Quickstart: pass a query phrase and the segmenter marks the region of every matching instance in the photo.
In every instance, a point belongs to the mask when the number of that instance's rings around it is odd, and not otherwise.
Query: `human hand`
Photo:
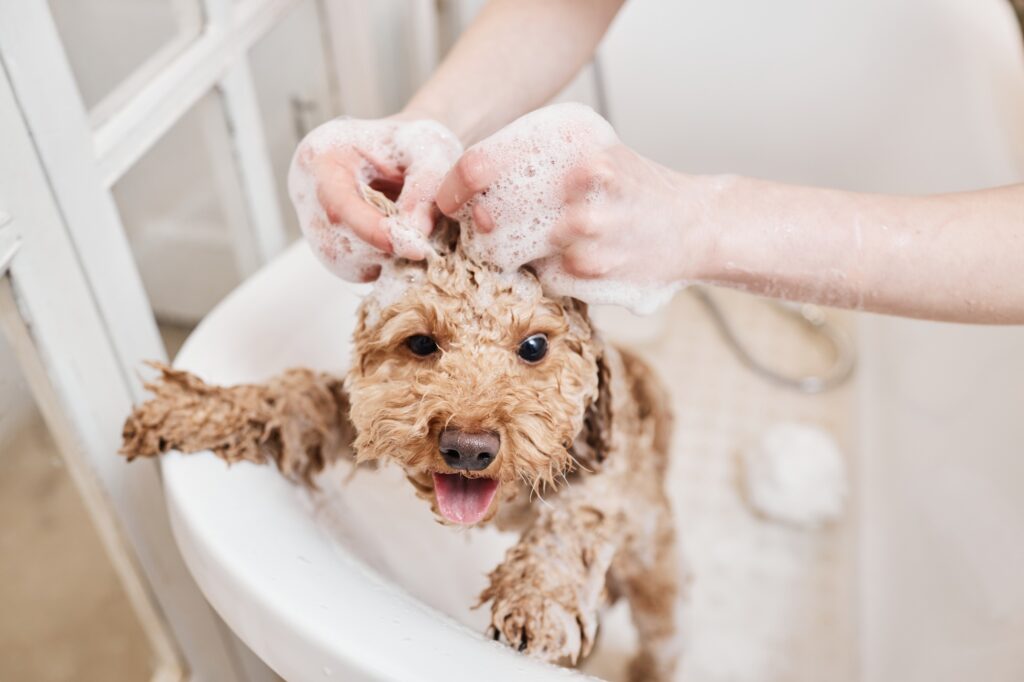
[[[337,119],[321,125],[306,136],[295,151],[289,175],[289,191],[297,212],[302,230],[320,259],[332,272],[349,281],[370,281],[377,277],[381,265],[392,254],[409,259],[422,259],[426,254],[425,236],[432,230],[436,217],[434,199],[440,182],[461,151],[461,142],[441,124],[430,120],[415,120],[399,115],[381,120]],[[396,204],[394,215],[386,215],[365,197],[366,187],[378,191]]]
[[[695,247],[702,202],[700,185],[639,155],[621,143],[607,122],[583,105],[556,105],[531,113],[467,150],[445,178],[437,194],[437,204],[444,213],[471,222],[474,229],[468,240],[471,255],[507,270],[531,263],[545,288],[554,295],[570,295],[594,303],[615,303],[643,311],[655,309],[680,286],[699,250]]]

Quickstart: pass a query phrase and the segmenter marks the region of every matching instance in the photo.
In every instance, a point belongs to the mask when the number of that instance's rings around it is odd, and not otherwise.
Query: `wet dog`
[[[680,655],[679,602],[683,595],[672,516],[664,488],[671,423],[666,393],[649,367],[634,355],[605,343],[591,324],[585,305],[573,299],[546,297],[529,269],[506,274],[467,258],[457,224],[442,223],[432,243],[436,253],[425,260],[388,262],[374,292],[362,304],[354,336],[354,360],[344,380],[300,368],[259,386],[213,387],[184,372],[163,368],[161,380],[149,385],[157,397],[138,407],[125,424],[125,455],[152,456],[168,450],[211,450],[228,460],[275,461],[286,475],[309,484],[324,466],[351,451],[358,462],[385,461],[399,464],[417,493],[444,523],[463,525],[493,524],[522,530],[521,537],[494,571],[480,601],[491,605],[491,635],[528,654],[550,661],[575,663],[593,647],[601,609],[620,597],[629,601],[641,648],[631,667],[633,679],[669,680]]]

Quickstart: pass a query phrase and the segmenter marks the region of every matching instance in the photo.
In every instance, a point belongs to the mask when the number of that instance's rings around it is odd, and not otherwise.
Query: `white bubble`
[[[388,259],[382,266],[380,275],[374,283],[370,293],[363,299],[362,308],[366,313],[368,325],[375,326],[379,321],[381,312],[399,302],[409,290],[423,286],[426,281],[425,271],[419,268],[412,268],[392,259]]]
[[[591,279],[575,277],[564,271],[558,257],[550,257],[536,262],[532,265],[546,293],[552,297],[567,296],[595,305],[615,305],[624,307],[639,315],[650,315],[670,301],[688,283],[683,281],[668,284],[656,283],[648,283],[600,278]]]
[[[566,215],[566,176],[592,155],[620,142],[610,124],[588,107],[580,104],[558,104],[541,109],[522,117],[480,144],[491,161],[504,170],[485,193],[477,196],[464,207],[458,217],[464,226],[467,253],[475,260],[490,263],[508,272],[526,265],[532,265],[546,293],[552,296],[570,296],[591,304],[611,304],[624,306],[638,313],[651,313],[669,300],[684,284],[671,285],[576,278],[561,268],[557,247],[551,243],[552,231]],[[485,234],[472,230],[472,207],[482,206],[494,221],[495,229]],[[595,187],[588,187],[584,201],[593,204],[601,201],[601,191]]]
[[[766,517],[809,528],[817,528],[841,516],[847,492],[845,461],[834,438],[826,431],[817,426],[793,422],[781,422],[770,427],[762,436],[756,446],[743,451],[745,493],[747,500],[758,512]]]
[[[357,181],[369,186],[382,167],[424,186],[417,188],[430,200],[446,173],[461,153],[461,145],[455,136],[442,125],[434,121],[353,120],[333,120],[320,126],[309,134],[298,147],[289,171],[289,191],[303,232],[317,256],[331,272],[349,281],[362,281],[372,270],[388,261],[389,255],[360,239],[345,221],[331,223],[323,206],[310,162],[314,157],[351,148],[358,149]],[[402,256],[415,254],[421,256],[432,250],[422,231],[407,222],[409,216],[400,214],[385,221],[395,253]]]
[[[566,214],[565,177],[593,154],[620,142],[611,126],[590,108],[579,104],[558,104],[529,113],[479,144],[504,171],[485,193],[476,196],[459,213],[467,256],[480,263],[489,263],[510,274],[525,265],[532,266],[546,294],[555,297],[570,296],[591,304],[618,304],[641,314],[655,311],[685,285],[577,278],[564,271],[550,234]],[[307,164],[299,162],[302,155],[317,155],[349,147],[359,148],[362,161],[357,171],[359,180],[368,185],[376,176],[375,164],[403,170],[407,179],[415,177],[434,186],[421,188],[428,197],[461,154],[461,145],[452,133],[435,121],[342,120],[326,123],[309,134],[298,149],[289,174],[289,188],[304,234],[321,261],[337,276],[358,282],[378,267],[384,267],[381,280],[394,276],[386,266],[390,256],[361,240],[347,224],[331,224],[318,197],[316,182]],[[405,212],[390,217],[384,222],[396,255],[421,257],[433,251],[428,239]],[[472,207],[478,204],[488,211],[496,227],[488,234],[476,232],[472,227]],[[594,205],[603,199],[599,187],[587,187],[585,202]],[[379,300],[394,300],[385,283]]]

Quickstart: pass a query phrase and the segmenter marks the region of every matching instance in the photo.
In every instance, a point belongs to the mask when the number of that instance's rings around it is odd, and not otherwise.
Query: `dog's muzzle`
[[[467,432],[457,429],[446,429],[440,434],[439,446],[442,457],[447,465],[455,470],[474,471],[481,471],[487,469],[497,456],[500,445],[500,437],[494,432]]]

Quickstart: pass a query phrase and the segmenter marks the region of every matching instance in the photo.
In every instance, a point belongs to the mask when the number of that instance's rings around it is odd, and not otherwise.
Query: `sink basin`
[[[167,455],[162,465],[174,532],[189,567],[210,602],[245,643],[276,672],[291,682],[328,679],[431,682],[582,679],[588,674],[619,681],[636,644],[625,603],[603,616],[597,646],[578,672],[542,664],[484,637],[488,608],[473,609],[487,576],[516,536],[491,529],[458,529],[439,525],[395,468],[353,471],[343,463],[319,476],[319,491],[312,493],[283,479],[273,467],[242,463],[229,467],[211,454]],[[646,356],[670,386],[677,420],[668,483],[682,543],[695,578],[684,620],[688,648],[679,678],[688,682],[720,680],[805,682],[856,680],[854,524],[848,518],[833,528],[809,534],[769,523],[752,515],[738,492],[737,452],[777,419],[799,418],[826,425],[847,445],[852,401],[848,390],[808,399],[761,382],[736,361],[697,302],[683,293],[658,317],[640,324],[622,311],[597,310],[594,315],[603,332]],[[326,272],[300,242],[250,279],[207,316],[179,353],[176,365],[219,384],[259,381],[294,365],[342,373],[349,363],[349,340],[363,287],[344,283]],[[719,292],[737,324],[771,347],[776,362],[817,363],[814,345],[754,298]]]
[[[274,467],[242,463],[230,466],[207,453],[188,455],[173,453],[163,460],[163,473],[175,536],[188,565],[209,601],[241,639],[278,674],[291,681],[331,679],[347,680],[562,680],[583,675],[537,662],[483,637],[488,609],[470,609],[485,584],[486,573],[496,565],[515,536],[488,529],[458,530],[439,525],[396,468],[353,471],[346,463],[321,475],[318,493],[310,493],[282,478]],[[256,382],[287,368],[299,365],[340,372],[346,367],[356,308],[365,288],[340,281],[324,271],[301,242],[239,288],[202,322],[179,353],[176,364],[214,383]]]

